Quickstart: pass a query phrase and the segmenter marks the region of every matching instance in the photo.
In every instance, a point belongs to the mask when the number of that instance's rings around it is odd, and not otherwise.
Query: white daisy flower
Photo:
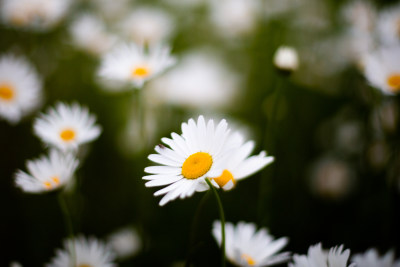
[[[15,57],[11,55],[5,55],[0,58],[0,117],[1,117],[7,120],[11,123],[16,123],[24,116],[36,109],[40,105],[42,98],[42,84],[37,74],[29,62],[22,58]]]
[[[400,267],[400,260],[395,261],[394,256],[394,252],[392,251],[388,251],[385,255],[381,256],[379,256],[379,254],[376,249],[372,248],[368,250],[363,254],[357,254],[353,256],[352,257],[352,262],[353,262],[357,265],[355,266],[364,267]]]
[[[220,176],[212,178],[219,186],[225,190],[229,190],[233,188],[237,181],[244,179],[251,175],[260,170],[269,164],[273,162],[274,158],[271,156],[267,157],[265,151],[263,151],[258,155],[253,156],[249,157],[254,148],[255,145],[253,141],[248,141],[242,145],[231,155],[227,161],[225,168]]]
[[[210,120],[206,123],[203,116],[199,116],[197,123],[191,118],[188,123],[182,123],[182,136],[175,133],[171,134],[172,139],[166,138],[162,138],[162,142],[169,146],[170,148],[160,145],[154,147],[158,154],[151,154],[148,158],[152,161],[165,166],[153,166],[145,168],[145,172],[151,174],[142,178],[145,180],[151,180],[145,184],[148,187],[169,185],[166,187],[154,193],[155,196],[165,194],[160,203],[161,206],[178,197],[182,199],[190,196],[195,192],[206,191],[209,187],[204,179],[208,177],[216,177],[220,175],[224,166],[227,155],[232,152],[232,149],[237,148],[237,140],[229,136],[229,131],[226,120],[221,120],[218,125],[214,128],[214,121]]]
[[[138,7],[122,21],[120,25],[121,30],[123,34],[135,42],[141,44],[155,44],[166,41],[171,34],[173,30],[173,23],[172,18],[169,14],[162,10],[154,8],[146,7]]]
[[[97,138],[101,132],[101,127],[95,124],[95,116],[90,114],[87,108],[81,107],[78,103],[74,103],[71,105],[67,105],[63,103],[58,103],[55,108],[50,108],[47,114],[43,114],[34,121],[34,133],[46,143],[64,151],[71,150],[75,150],[82,144],[90,142]]]
[[[348,249],[343,251],[343,245],[336,247],[330,248],[329,252],[323,250],[320,243],[310,247],[308,251],[308,255],[299,255],[295,254],[293,257],[293,263],[289,263],[288,267],[312,267],[316,266],[321,267],[333,267],[331,266],[340,267],[344,267],[348,266],[351,267],[355,267],[355,264],[346,265],[348,261],[350,254],[350,250]]]
[[[100,55],[104,53],[110,49],[115,42],[116,42],[117,38],[106,31],[104,23],[99,18],[94,15],[88,14],[83,14],[76,19],[70,26],[70,31],[72,38],[73,43],[79,48],[92,54],[96,55]]]
[[[175,59],[170,54],[170,50],[168,47],[158,46],[151,46],[146,52],[144,47],[132,43],[129,45],[120,45],[116,47],[104,56],[99,71],[99,76],[103,78],[119,81],[129,82],[138,88],[141,88],[145,82],[163,71],[175,63]]]
[[[0,2],[1,6],[1,14],[2,20],[7,24],[19,28],[25,28],[40,31],[44,31],[49,29],[56,25],[65,15],[70,5],[71,0],[4,0]]]
[[[290,260],[290,253],[286,252],[277,254],[288,242],[288,238],[284,237],[274,240],[274,237],[269,234],[268,229],[262,228],[257,231],[255,224],[251,223],[240,222],[235,226],[229,222],[225,222],[225,241],[226,257],[234,264],[241,266],[268,266],[281,263]],[[213,225],[212,233],[218,244],[221,245],[221,221],[215,221]]]
[[[365,75],[369,82],[375,87],[379,89],[386,94],[394,94],[400,92],[400,46],[398,47],[382,48],[366,56],[365,61]]]
[[[400,4],[397,4],[380,12],[377,23],[377,32],[379,35],[381,41],[386,45],[400,45]]]
[[[108,244],[119,259],[125,259],[134,255],[138,253],[142,246],[142,241],[138,233],[135,229],[128,227],[122,228],[111,234],[108,238]]]
[[[297,70],[299,63],[297,51],[294,48],[286,46],[282,46],[278,48],[278,49],[275,53],[273,60],[275,66],[279,69],[284,71],[291,72]]]
[[[56,150],[51,150],[49,156],[43,156],[38,159],[30,161],[27,161],[26,165],[29,172],[29,174],[19,170],[15,175],[15,179],[16,185],[26,192],[31,193],[40,193],[55,190],[69,183],[78,165],[78,160],[71,154],[64,154]]]
[[[94,238],[86,238],[82,236],[72,239],[68,239],[64,241],[64,250],[56,249],[56,255],[49,264],[44,265],[47,267],[67,267],[71,266],[88,267],[113,267],[117,266],[112,262],[114,260],[114,256],[109,247],[102,242]],[[71,247],[75,249],[74,253],[70,253],[70,249]],[[74,255],[72,258],[71,254]]]

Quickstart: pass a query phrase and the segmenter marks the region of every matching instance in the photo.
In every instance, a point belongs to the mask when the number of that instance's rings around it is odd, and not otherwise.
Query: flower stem
[[[70,241],[69,243],[70,247],[69,246],[71,261],[72,266],[76,266],[76,261],[75,244],[73,239],[74,235],[72,220],[68,208],[67,204],[64,197],[61,192],[58,195],[58,201],[63,214],[65,224],[67,232],[68,237]]]
[[[222,233],[221,246],[222,251],[221,260],[221,266],[224,267],[225,267],[226,263],[225,265],[225,218],[224,213],[223,206],[218,193],[214,186],[213,186],[208,178],[205,179],[205,180],[213,192],[215,197],[218,204],[221,222],[221,235]]]

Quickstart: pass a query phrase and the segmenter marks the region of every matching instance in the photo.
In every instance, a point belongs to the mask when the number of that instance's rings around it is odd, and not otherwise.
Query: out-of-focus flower
[[[348,249],[343,251],[343,245],[336,247],[330,248],[329,252],[323,250],[320,243],[310,247],[307,255],[301,255],[295,254],[293,257],[293,263],[289,263],[288,267],[309,267],[313,266],[324,267],[333,267],[331,266],[340,267],[344,267],[348,266],[353,267],[357,266],[354,264],[347,265],[348,260],[350,255],[350,250]]]
[[[357,31],[367,33],[372,33],[375,27],[377,16],[377,12],[375,8],[370,1],[360,0],[353,0],[343,7],[342,12],[342,16],[345,21],[350,24],[353,31]]]
[[[398,127],[399,115],[399,108],[396,102],[392,98],[391,100],[386,101],[374,109],[371,119],[371,123],[374,130],[379,137],[383,133],[395,133]]]
[[[243,144],[231,155],[227,161],[226,166],[222,173],[219,177],[214,177],[212,178],[219,186],[225,190],[229,190],[233,188],[238,180],[242,180],[260,170],[269,164],[273,162],[274,158],[271,156],[267,157],[265,151],[263,151],[258,155],[249,157],[251,153],[254,148],[254,141],[249,141]]]
[[[179,65],[161,77],[152,81],[149,85],[148,91],[149,97],[156,101],[159,101],[187,108],[193,108],[206,111],[210,109],[215,109],[227,107],[234,101],[238,94],[240,80],[239,76],[230,70],[217,56],[210,53],[202,52],[195,52],[187,55],[180,61]]]
[[[21,264],[18,262],[11,262],[10,265],[10,267],[23,267],[22,264]]]
[[[297,51],[294,48],[286,46],[282,46],[278,48],[278,49],[275,53],[273,60],[273,62],[276,68],[285,72],[289,72],[290,73],[298,69],[299,63]]]
[[[252,223],[239,222],[236,226],[229,222],[225,222],[225,228],[226,256],[233,264],[246,267],[249,266],[268,266],[281,263],[290,260],[290,252],[285,252],[277,254],[288,242],[288,238],[284,237],[274,240],[274,237],[269,234],[268,229],[262,228],[256,232],[256,225]],[[218,244],[221,245],[221,221],[215,221],[213,225],[212,233]]]
[[[379,254],[375,248],[370,248],[372,249],[368,249],[365,253],[361,254],[356,254],[352,256],[352,261],[357,265],[355,266],[366,267],[400,267],[400,260],[395,261],[394,255],[394,251],[388,251],[385,255],[381,256],[379,256]]]
[[[37,108],[41,104],[42,96],[42,84],[36,72],[31,65],[26,59],[9,55],[5,55],[0,58],[0,117],[1,117],[7,120],[11,123],[16,123],[24,116],[30,113]]]
[[[108,21],[113,22],[119,19],[127,14],[132,8],[130,5],[132,1],[128,0],[108,1],[110,0],[90,0],[90,1],[93,5],[97,14],[98,14],[102,17],[106,18]]]
[[[110,247],[113,251],[116,254],[117,258],[124,259],[132,256],[136,254],[141,248],[142,242],[136,230],[126,227],[128,228],[123,228],[111,234],[108,238],[108,243]]]
[[[175,59],[170,54],[170,50],[168,47],[160,46],[151,46],[146,52],[144,47],[132,43],[128,45],[119,45],[113,49],[103,57],[101,65],[98,72],[100,77],[123,82],[129,82],[137,88],[141,88],[146,81],[159,74],[175,63]]]
[[[312,168],[311,173],[311,187],[315,194],[328,198],[337,199],[341,198],[345,196],[349,193],[353,186],[354,180],[354,175],[351,169],[346,162],[337,159],[331,158],[323,158],[316,162]]]
[[[15,175],[15,184],[25,192],[32,193],[40,193],[54,190],[67,185],[70,181],[78,165],[78,160],[71,154],[64,154],[56,150],[51,150],[49,156],[43,156],[38,159],[30,161],[27,161],[26,165],[29,172],[29,174],[19,170]]]
[[[230,37],[233,37],[249,33],[253,30],[259,17],[260,13],[260,7],[261,2],[256,0],[237,0],[233,1],[229,0],[210,0],[210,12],[211,20],[215,25],[220,34]]]
[[[148,158],[152,161],[164,166],[153,166],[145,168],[145,172],[151,174],[143,177],[144,180],[151,180],[144,184],[148,187],[169,185],[154,193],[155,196],[165,194],[160,203],[161,206],[178,197],[182,199],[191,196],[195,192],[206,191],[209,187],[205,180],[208,177],[216,177],[221,175],[227,157],[238,145],[238,140],[229,136],[228,123],[222,119],[215,129],[213,120],[210,120],[206,123],[202,115],[198,117],[197,124],[192,118],[186,123],[182,123],[182,136],[175,133],[171,134],[172,139],[166,138],[162,138],[162,142],[169,146],[170,148],[158,144],[155,149],[158,154],[151,154]],[[215,182],[214,186],[219,186]]]
[[[110,248],[102,242],[94,238],[86,238],[82,236],[72,239],[68,239],[64,241],[64,250],[59,250],[61,249],[56,250],[56,255],[46,267],[58,267],[77,266],[84,267],[82,266],[111,267],[115,267],[116,265],[112,263],[114,256]],[[74,249],[74,253],[69,252],[72,247]]]
[[[379,34],[380,40],[383,44],[388,45],[400,45],[400,4],[395,5],[397,6],[392,6],[380,12],[379,15],[377,25],[377,33]]]
[[[112,46],[116,42],[117,38],[106,31],[105,26],[99,18],[94,15],[88,14],[84,14],[76,18],[73,22],[70,27],[70,31],[72,38],[73,43],[79,48],[85,51],[95,55],[100,55],[108,51]]]
[[[391,95],[400,92],[400,46],[396,47],[382,48],[377,50],[366,56],[365,63],[365,75],[369,82],[375,87],[381,90],[383,93]]]
[[[147,7],[137,8],[131,13],[122,21],[120,26],[122,33],[133,41],[139,44],[149,44],[153,45],[158,43],[165,42],[169,37],[173,30],[173,24],[172,18],[169,14],[164,11],[160,9],[153,8]]]
[[[55,147],[64,151],[74,151],[78,149],[79,145],[90,142],[97,138],[101,132],[101,127],[95,124],[96,117],[90,114],[87,108],[82,107],[76,103],[69,105],[62,103],[58,103],[55,108],[50,108],[46,114],[42,114],[34,121],[34,133],[45,143]]]
[[[387,163],[390,157],[390,149],[388,145],[384,141],[380,140],[376,140],[376,141],[370,143],[367,149],[367,159],[373,168],[378,169],[383,169],[387,167]]]
[[[1,15],[3,22],[14,27],[30,29],[40,31],[45,31],[50,29],[56,25],[66,14],[71,2],[70,0],[2,0],[0,4]]]

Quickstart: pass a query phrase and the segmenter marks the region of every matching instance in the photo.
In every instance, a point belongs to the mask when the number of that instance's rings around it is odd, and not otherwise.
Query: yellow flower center
[[[60,136],[62,140],[68,142],[68,141],[72,141],[75,137],[75,135],[76,135],[74,130],[69,128],[67,129],[63,129],[65,130],[61,131]]]
[[[387,84],[391,87],[394,92],[396,92],[400,90],[400,73],[396,73],[391,75],[387,78]]]
[[[195,179],[200,177],[206,173],[208,172],[212,165],[213,161],[211,155],[207,153],[203,152],[198,152],[196,153],[191,155],[187,158],[183,164],[182,169],[182,174],[185,178],[190,179]]]
[[[134,77],[138,77],[143,78],[149,75],[150,73],[150,71],[148,67],[144,66],[141,66],[134,68],[131,73],[131,76]]]
[[[213,178],[216,183],[221,187],[225,186],[228,182],[232,180],[232,181],[235,186],[236,182],[231,172],[227,170],[224,170],[220,177]]]
[[[7,101],[9,101],[13,99],[14,97],[14,90],[13,86],[10,85],[5,83],[6,84],[0,84],[0,99]]]
[[[47,189],[51,189],[55,186],[58,186],[60,183],[59,177],[55,176],[51,178],[50,177],[50,181],[47,181],[43,182],[44,187]]]
[[[250,266],[254,266],[256,263],[254,259],[250,256],[246,254],[242,254],[241,257],[242,258],[245,260],[246,260],[247,264]]]

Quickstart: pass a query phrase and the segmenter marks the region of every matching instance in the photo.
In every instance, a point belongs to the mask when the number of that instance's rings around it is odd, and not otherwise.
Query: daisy
[[[116,47],[104,56],[99,71],[99,76],[103,78],[119,81],[129,82],[136,87],[141,88],[145,82],[163,71],[175,63],[175,59],[170,54],[170,50],[168,47],[158,46],[151,46],[146,52],[144,47],[132,43],[128,45],[120,45]]]
[[[64,151],[71,150],[76,150],[80,145],[94,140],[101,134],[101,127],[95,124],[95,116],[90,114],[87,108],[81,107],[78,103],[74,103],[71,105],[67,105],[63,103],[58,103],[55,108],[50,108],[46,114],[41,114],[41,116],[34,121],[34,133],[46,143]]]
[[[235,227],[232,223],[226,222],[225,226],[226,256],[233,264],[240,266],[269,266],[287,261],[290,257],[289,252],[277,254],[287,243],[288,239],[284,237],[274,240],[273,236],[271,236],[266,228],[262,228],[256,232],[256,225],[252,223],[239,222]],[[221,221],[215,221],[213,225],[212,233],[218,244],[221,245]]]
[[[365,75],[371,85],[379,89],[386,94],[394,94],[400,92],[400,47],[392,47],[390,48],[382,48],[366,56],[365,61]]]
[[[138,233],[135,229],[128,227],[122,228],[111,234],[108,238],[108,244],[119,259],[125,259],[134,255],[138,253],[142,246],[142,241]]]
[[[299,63],[297,51],[294,48],[286,46],[282,46],[278,48],[278,49],[275,53],[273,60],[275,67],[282,71],[289,72],[289,73],[293,71],[297,70]]]
[[[69,183],[78,165],[78,160],[74,158],[74,156],[70,154],[64,154],[56,150],[51,150],[49,156],[43,156],[35,160],[27,161],[26,165],[29,172],[29,174],[22,171],[18,170],[15,176],[16,185],[21,188],[24,192],[33,193],[40,193],[58,189]]]
[[[204,179],[208,177],[217,177],[221,174],[227,155],[233,151],[237,146],[237,140],[229,136],[229,131],[226,120],[221,120],[218,125],[214,128],[214,121],[210,120],[206,123],[203,116],[199,116],[197,123],[192,119],[182,125],[182,136],[175,133],[171,134],[172,139],[166,138],[162,138],[162,142],[169,146],[159,145],[154,148],[158,154],[151,154],[148,158],[152,161],[165,166],[153,166],[145,168],[145,172],[151,174],[142,178],[145,180],[151,180],[145,184],[148,187],[169,185],[153,194],[156,196],[165,194],[160,203],[161,206],[178,197],[182,199],[190,196],[195,192],[206,191],[209,187]]]
[[[56,250],[56,255],[49,264],[46,265],[46,267],[66,267],[70,266],[87,267],[112,267],[117,266],[111,262],[114,260],[114,256],[109,247],[102,242],[94,238],[86,238],[80,235],[79,237],[72,239],[65,240],[64,245],[64,250]],[[70,248],[74,248],[74,253],[70,253]]]
[[[380,12],[377,23],[377,32],[380,36],[380,40],[386,45],[400,45],[400,4],[397,4]]]
[[[385,255],[380,257],[376,249],[372,248],[368,250],[363,254],[357,254],[352,257],[352,261],[357,265],[355,266],[366,267],[400,267],[400,260],[395,261],[394,258],[394,252],[392,251],[388,251]]]
[[[244,179],[256,172],[260,170],[269,164],[273,162],[274,158],[271,156],[267,157],[265,151],[263,151],[258,155],[249,157],[255,145],[253,141],[249,141],[239,147],[232,155],[231,155],[227,161],[225,168],[220,176],[212,178],[219,186],[225,190],[229,190],[233,188],[237,181]],[[241,138],[239,135],[238,139]]]
[[[350,255],[350,250],[348,249],[343,251],[343,245],[336,247],[330,248],[329,252],[323,250],[320,243],[310,247],[308,251],[308,255],[299,255],[295,254],[293,257],[293,263],[289,263],[288,267],[312,267],[316,266],[321,267],[333,267],[331,266],[340,267],[344,267],[348,266],[351,267],[355,267],[355,264],[346,265]]]
[[[26,59],[17,57],[10,55],[5,55],[0,58],[0,116],[11,123],[16,123],[24,116],[30,113],[40,105],[42,97],[42,84],[36,72],[29,62]]]

